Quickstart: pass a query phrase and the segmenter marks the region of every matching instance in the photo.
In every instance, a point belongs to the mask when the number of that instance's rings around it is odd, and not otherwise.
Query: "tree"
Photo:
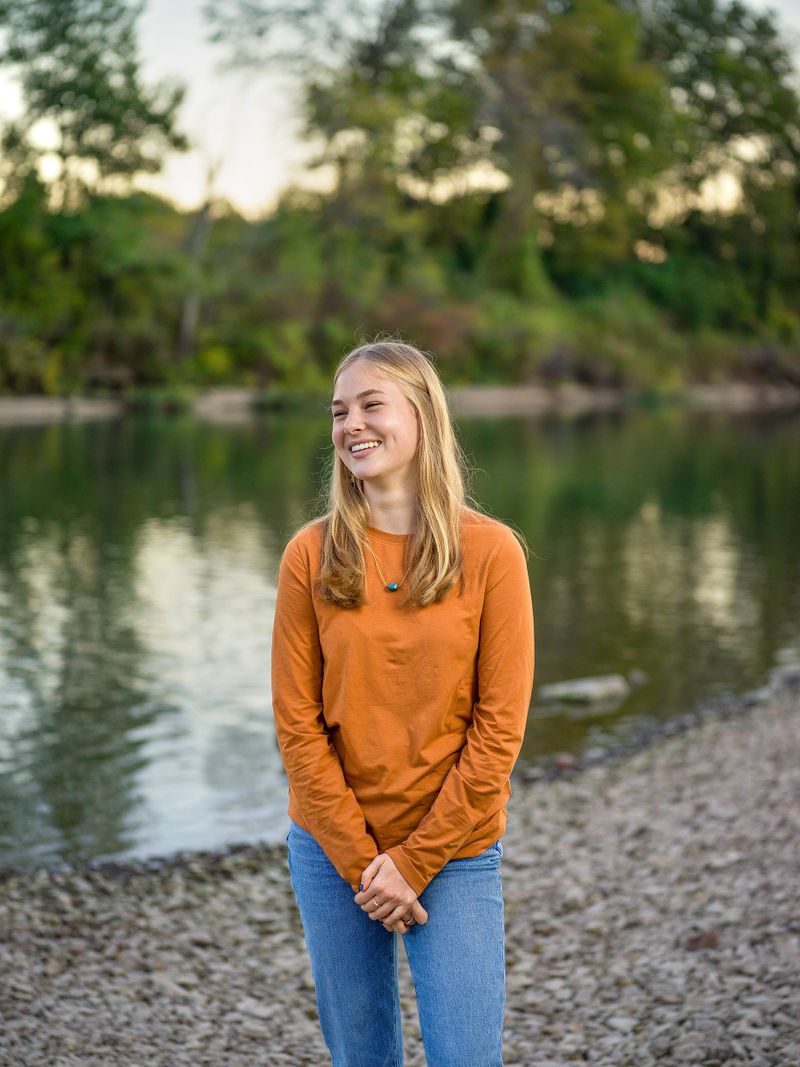
[[[186,149],[188,140],[176,130],[176,115],[184,95],[183,87],[164,85],[148,88],[142,83],[135,31],[143,3],[121,0],[0,0],[0,25],[5,29],[0,62],[11,67],[19,79],[25,108],[25,136],[30,144],[33,125],[45,119],[55,133],[52,150],[58,161],[58,173],[52,184],[55,204],[67,210],[76,209],[87,191],[103,191],[128,186],[135,174],[158,172],[168,149]]]
[[[481,183],[505,187],[488,211],[484,261],[487,280],[529,299],[548,290],[540,259],[537,225],[543,214],[570,212],[578,223],[588,207],[605,219],[605,247],[617,258],[630,254],[630,196],[655,179],[671,159],[667,132],[675,116],[661,72],[638,55],[638,17],[608,0],[559,3],[546,0],[459,0],[429,4],[421,0],[382,0],[360,27],[351,27],[332,56],[328,50],[321,70],[307,61],[320,50],[310,40],[326,22],[344,34],[336,3],[315,7],[311,23],[308,5],[232,0],[212,14],[219,38],[230,41],[236,62],[254,59],[253,43],[275,36],[282,17],[307,36],[306,58],[275,52],[300,75],[308,133],[324,143],[317,162],[333,165],[335,199],[350,185],[362,216],[370,203],[385,219],[387,195],[399,188],[422,201],[456,195]]]
[[[741,186],[748,184],[771,186],[775,180],[782,184],[796,175],[800,164],[800,103],[792,54],[773,11],[755,12],[736,0],[630,0],[642,21],[642,58],[660,68],[668,80],[674,105],[684,120],[682,136],[673,142],[674,163],[671,177],[678,197],[691,208],[704,182],[724,172],[737,176]]]

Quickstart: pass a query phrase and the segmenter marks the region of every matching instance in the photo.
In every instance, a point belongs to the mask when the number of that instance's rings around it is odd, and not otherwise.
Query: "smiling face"
[[[418,442],[418,418],[413,405],[392,380],[364,359],[358,359],[342,371],[336,381],[332,406],[332,440],[338,454],[347,467],[357,478],[373,482],[393,482],[399,477],[405,478],[411,469]],[[368,442],[380,442],[374,445],[352,452],[352,446]]]

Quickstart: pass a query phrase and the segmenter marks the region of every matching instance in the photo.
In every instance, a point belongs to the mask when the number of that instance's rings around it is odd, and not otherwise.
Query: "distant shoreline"
[[[714,384],[698,383],[670,390],[665,389],[589,387],[573,383],[551,386],[532,384],[452,386],[447,391],[452,413],[457,416],[554,415],[574,416],[586,413],[676,405],[698,410],[744,413],[800,409],[800,388],[790,384],[731,382]],[[241,387],[222,387],[200,391],[195,394],[154,390],[150,400],[81,396],[59,397],[33,396],[0,396],[0,425],[35,425],[66,421],[81,422],[115,418],[141,410],[166,413],[175,409],[212,422],[241,422],[268,411],[290,411],[323,410],[322,398],[279,390],[273,392]]]

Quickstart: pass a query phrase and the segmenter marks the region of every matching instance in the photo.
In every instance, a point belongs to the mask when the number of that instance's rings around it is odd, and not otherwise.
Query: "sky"
[[[210,169],[215,168],[214,191],[251,219],[269,213],[282,189],[301,178],[313,148],[303,143],[296,106],[288,79],[275,70],[249,75],[222,73],[219,68],[224,52],[207,41],[208,29],[202,13],[203,0],[149,0],[139,25],[140,51],[146,83],[175,78],[188,86],[179,125],[195,145],[189,152],[171,154],[161,174],[139,180],[139,184],[171,199],[186,210],[199,206],[204,199]],[[786,30],[793,37],[800,67],[800,0],[751,1],[751,8],[776,10]],[[19,98],[12,82],[0,75],[0,117],[11,117],[19,108]]]
[[[188,87],[179,126],[197,146],[189,152],[171,155],[161,175],[142,183],[164,194],[184,208],[197,207],[204,199],[210,167],[218,168],[214,177],[214,190],[250,218],[263,215],[273,207],[281,190],[301,175],[311,150],[302,142],[299,119],[288,78],[268,69],[256,74],[222,73],[218,69],[225,55],[224,47],[208,43],[208,25],[202,14],[203,0],[149,0],[139,25],[141,54],[145,74],[149,80],[178,79]]]

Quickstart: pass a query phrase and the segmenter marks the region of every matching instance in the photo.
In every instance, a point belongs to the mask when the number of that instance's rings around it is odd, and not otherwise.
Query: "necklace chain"
[[[380,577],[386,589],[393,592],[397,590],[400,587],[410,571],[411,567],[408,568],[402,579],[398,582],[387,582],[382,572],[376,555],[367,537],[367,545],[369,548],[374,560]]]

